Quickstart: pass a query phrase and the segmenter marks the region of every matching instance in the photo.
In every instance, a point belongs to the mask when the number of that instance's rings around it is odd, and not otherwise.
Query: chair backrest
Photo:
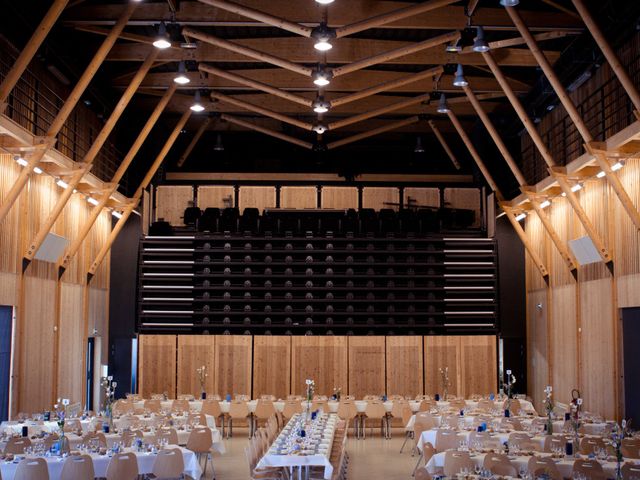
[[[152,472],[156,479],[175,479],[180,478],[184,470],[184,461],[182,451],[177,448],[172,449],[166,449],[159,452],[154,461]]]
[[[118,415],[122,415],[130,413],[134,413],[134,406],[133,402],[128,400],[121,399],[116,401],[113,405],[112,410],[114,414]]]
[[[483,467],[489,470],[495,475],[517,477],[518,473],[516,468],[511,463],[509,459],[506,455],[502,454],[496,454],[490,453],[485,456],[483,463]]]
[[[574,461],[572,473],[572,477],[575,477],[577,473],[579,473],[588,479],[593,480],[606,479],[601,465],[598,461],[594,460],[582,459],[578,459]]]
[[[425,399],[424,398],[421,402],[419,407],[419,411],[429,412],[435,409],[437,405],[433,400]]]
[[[478,446],[482,448],[486,447],[488,443],[492,441],[490,434],[490,432],[486,431],[481,432],[473,431],[469,434],[468,443],[471,448]]]
[[[206,415],[210,415],[216,418],[222,415],[222,413],[219,402],[218,400],[211,399],[207,399],[202,403],[201,413]]]
[[[107,444],[105,435],[101,432],[97,432],[89,432],[82,437],[83,443],[87,444],[91,442],[97,442],[100,447],[106,448]],[[142,436],[142,432],[140,432],[140,436]]]
[[[289,419],[293,417],[297,413],[302,413],[302,407],[301,402],[298,398],[293,400],[288,400],[285,404],[282,413],[283,417]],[[340,417],[340,413],[338,410],[338,414]]]
[[[339,418],[346,420],[352,420],[358,414],[357,409],[353,401],[340,401],[337,412]]]
[[[468,452],[462,452],[450,450],[445,453],[444,466],[444,474],[449,477],[456,475],[466,468],[470,473],[474,471],[474,464],[472,461]]]
[[[431,480],[432,478],[431,474],[427,470],[426,466],[420,467],[422,468],[417,469],[414,475],[415,480]]]
[[[67,457],[63,466],[60,479],[63,480],[93,480],[95,476],[93,462],[92,458],[87,454],[76,456],[76,455]]]
[[[150,400],[145,400],[144,405],[144,409],[150,411],[148,412],[159,413],[161,410],[161,401],[158,399],[148,399]]]
[[[131,452],[125,453],[118,453],[113,456],[109,462],[107,469],[106,478],[108,480],[136,480],[138,476],[138,466],[135,454]]]
[[[381,419],[385,417],[387,413],[384,404],[378,400],[369,401],[365,409],[365,415],[369,418],[377,419]]]
[[[5,446],[4,452],[14,454],[23,454],[26,448],[31,446],[31,440],[26,437],[11,437]]]
[[[164,427],[156,430],[156,442],[162,439],[166,439],[169,445],[178,445],[179,441],[176,429],[172,427]]]
[[[179,394],[177,398],[180,400],[194,401],[195,400],[195,396],[192,394]]]
[[[275,414],[276,412],[275,408],[272,401],[264,400],[259,400],[256,407],[254,414],[258,419],[266,419]]]
[[[563,477],[560,473],[555,462],[552,457],[546,456],[533,456],[529,459],[527,468],[530,474],[534,474],[536,479],[540,474],[545,474],[555,480],[562,480]]]
[[[587,455],[594,453],[596,450],[605,448],[604,442],[602,438],[596,437],[584,437],[580,443],[580,453]]]
[[[621,470],[622,472],[623,480],[629,480],[636,479],[640,478],[640,465],[630,464],[632,463],[625,463]]]
[[[448,451],[449,450],[458,448],[459,444],[458,432],[453,430],[444,430],[438,429],[436,435],[436,442],[435,446],[438,452]]]
[[[519,446],[530,441],[530,437],[525,433],[519,432],[515,432],[510,434],[508,439],[509,445],[514,445]]]
[[[229,413],[230,418],[244,418],[249,415],[249,411],[246,402],[242,401],[235,401],[230,404]]]
[[[207,421],[206,416],[204,413],[200,412],[201,413],[195,413],[189,414],[187,422],[192,425],[202,425],[207,426]]]
[[[391,411],[391,415],[395,418],[402,418],[405,407],[409,408],[408,402],[401,397],[397,399],[397,395],[395,399],[390,399],[393,403]],[[406,426],[406,421],[405,424]]]
[[[121,435],[121,441],[125,447],[130,447],[132,444],[135,438],[142,438],[145,436],[141,430],[124,430]],[[86,434],[88,435],[84,437],[86,437],[90,434]],[[104,437],[104,434],[101,435]],[[94,438],[96,437],[91,437]],[[106,439],[105,442],[106,444]]]
[[[46,461],[42,458],[29,458],[27,459],[23,459],[18,465],[14,476],[14,480],[49,480],[49,474]]]
[[[212,435],[211,430],[207,427],[198,427],[192,430],[188,438],[186,448],[196,453],[204,453],[209,452],[212,446]]]
[[[174,412],[188,412],[190,409],[188,400],[184,399],[175,399],[177,400],[173,400],[172,404],[171,409]]]
[[[66,421],[65,420],[64,431],[65,432],[76,432],[80,431],[81,433],[82,429],[81,424],[79,419],[70,419]]]

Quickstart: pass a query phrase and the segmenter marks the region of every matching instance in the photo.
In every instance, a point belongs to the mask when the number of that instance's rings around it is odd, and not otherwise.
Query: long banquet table
[[[186,448],[178,447],[182,451],[185,467],[183,473],[196,480],[200,479],[202,475],[202,470],[195,454]],[[57,456],[41,457],[46,459],[50,480],[60,480],[65,458]],[[138,465],[139,473],[143,475],[152,473],[153,465],[156,455],[152,453],[146,453],[134,452],[136,456]],[[103,455],[92,453],[90,455],[93,461],[95,476],[98,478],[105,478],[110,459],[110,455]],[[14,461],[10,462],[0,461],[0,471],[2,480],[13,480],[19,461]],[[170,446],[167,448],[176,448],[176,446]],[[132,451],[126,448],[125,451]]]

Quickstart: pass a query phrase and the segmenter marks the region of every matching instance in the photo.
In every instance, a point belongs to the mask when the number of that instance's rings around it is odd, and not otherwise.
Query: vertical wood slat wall
[[[596,412],[610,418],[623,416],[623,371],[621,361],[621,334],[620,309],[640,306],[640,237],[613,191],[604,179],[587,181],[578,194],[583,207],[613,254],[613,270],[600,263],[580,267],[576,279],[570,273],[534,214],[528,216],[525,228],[531,243],[537,247],[550,272],[549,286],[545,283],[528,255],[526,263],[527,293],[528,392],[533,397],[537,407],[542,405],[545,385],[553,385],[556,401],[568,402],[573,388],[579,389],[584,399],[586,410]],[[585,235],[583,229],[564,198],[556,197],[546,211],[563,242]],[[630,157],[618,175],[636,207],[640,205],[640,159]]]
[[[169,396],[188,394],[199,396],[200,389],[195,368],[206,364],[209,375],[206,382],[208,392],[223,395],[246,394],[256,398],[263,394],[272,394],[279,398],[304,393],[306,378],[314,378],[317,393],[330,395],[335,387],[341,388],[344,394],[352,394],[359,398],[369,394],[379,395],[383,393],[409,395],[442,392],[441,379],[437,372],[441,366],[448,366],[453,385],[448,392],[462,395],[485,394],[497,391],[497,338],[493,336],[391,336],[385,337],[305,336],[157,335],[139,335],[139,392],[147,398],[153,393],[168,392]],[[442,355],[446,351],[452,351],[452,355]]]
[[[111,230],[111,215],[105,211],[98,219],[60,282],[60,323],[58,332],[54,332],[54,318],[57,276],[53,264],[34,259],[25,275],[25,310],[16,312],[12,400],[12,413],[41,411],[52,406],[53,396],[54,335],[59,335],[57,374],[57,396],[81,401],[83,397],[85,373],[83,369],[84,329],[83,299],[88,266],[104,243]],[[51,176],[34,174],[5,219],[0,225],[0,304],[14,306],[19,304],[19,279],[22,255],[53,207],[61,191]],[[88,329],[104,336],[107,334],[109,270],[109,258],[102,263],[89,288]],[[71,240],[75,238],[80,225],[84,223],[92,207],[81,194],[74,194],[51,231]],[[20,173],[20,168],[9,154],[0,154],[0,199],[4,197]],[[100,362],[106,365],[108,342],[101,342]]]

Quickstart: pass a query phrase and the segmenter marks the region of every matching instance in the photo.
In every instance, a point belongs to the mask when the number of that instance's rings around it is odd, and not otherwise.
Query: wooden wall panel
[[[442,378],[440,372],[441,368],[448,367],[450,383],[448,393],[452,395],[458,395],[460,391],[461,376],[460,357],[460,341],[458,336],[424,336],[424,360],[425,382],[425,393],[432,395],[436,393],[443,394],[443,387]]]
[[[397,211],[399,207],[399,189],[395,187],[363,187],[363,195],[362,204],[363,208],[372,208],[377,211],[381,209],[392,209]]]
[[[546,209],[554,229],[565,244],[569,241],[584,235],[581,224],[575,215],[571,206],[565,198],[561,197],[554,199],[551,207]],[[550,271],[550,281],[553,286],[570,285],[575,284],[575,280],[555,247],[549,240],[548,247],[547,267]],[[546,231],[544,234],[547,237]]]
[[[263,210],[269,208],[275,208],[276,204],[276,196],[275,187],[269,186],[249,186],[251,187],[241,186],[239,194],[239,207],[241,212],[246,208],[257,208],[262,213]]]
[[[214,390],[216,373],[214,364],[215,354],[215,337],[210,335],[177,335],[177,395],[184,394],[193,394],[196,398],[200,398],[201,394],[201,388],[197,372],[196,370],[202,366],[206,366],[207,377],[205,383],[206,393],[215,394],[219,393]]]
[[[280,399],[284,399],[290,393],[291,387],[291,336],[256,336],[254,339],[253,362],[253,394],[254,398],[258,398],[263,394],[270,394],[275,396]]]
[[[436,208],[440,207],[440,191],[436,188],[420,188],[408,187],[404,189],[404,207],[434,207]]]
[[[112,216],[109,211],[104,211],[97,219],[85,241],[85,258],[90,263],[95,259],[102,247],[106,242],[111,231],[112,220]],[[107,254],[91,281],[91,286],[95,288],[109,289],[110,273],[110,253]],[[86,274],[85,270],[82,280],[84,280]]]
[[[19,250],[19,229],[14,227],[18,226],[19,218],[19,210],[18,205],[19,201],[16,201],[6,217],[0,224],[0,257],[0,271],[12,273],[17,273],[18,269]],[[11,155],[5,154],[0,154],[0,199],[4,199],[6,194],[12,186],[20,171],[20,167],[16,164]]]
[[[282,186],[280,192],[280,208],[294,208],[298,209],[311,208],[317,208],[318,192],[316,187],[310,186]]]
[[[192,202],[194,197],[194,191],[192,186],[158,186],[156,190],[156,204],[155,219],[159,220],[162,218],[173,225],[184,225],[183,217],[185,209],[189,206],[189,202]]]
[[[25,277],[25,293],[26,299],[24,311],[19,317],[17,327],[20,331],[19,336],[22,340],[17,359],[16,369],[18,373],[18,392],[19,400],[18,411],[31,413],[41,411],[52,406],[53,395],[52,388],[52,380],[53,372],[51,359],[53,358],[53,343],[51,339],[54,325],[52,312],[55,296],[55,281],[33,277]]]
[[[57,396],[61,398],[67,398],[74,402],[82,402],[83,397],[84,379],[83,365],[84,345],[87,341],[84,337],[83,302],[83,286],[63,283],[61,287],[61,309],[64,313],[60,319],[58,354],[58,389]]]
[[[577,357],[576,288],[574,284],[555,287],[552,294],[552,301],[551,312],[552,318],[550,326],[553,364],[552,362],[554,396],[556,400],[566,403],[570,400],[570,390],[578,385]]]
[[[445,188],[444,193],[444,203],[443,207],[475,210],[475,219],[474,226],[479,226],[481,223],[480,194],[480,190],[476,188]]]
[[[108,327],[109,309],[109,290],[101,288],[90,288],[89,295],[89,308],[88,329],[90,336],[94,330],[97,332],[95,336],[101,337],[100,348],[101,346],[101,362],[106,365],[108,362],[108,345],[109,331]]]
[[[218,393],[223,396],[230,394],[251,394],[252,339],[250,335],[244,336],[221,335],[215,337],[215,357],[214,366],[216,374],[215,379],[214,392]]]
[[[497,392],[497,345],[495,336],[465,336],[458,337],[460,341],[461,363],[460,363],[462,371],[460,377],[462,378],[460,395],[466,398],[476,394],[485,395],[493,392]]]
[[[610,279],[603,279],[581,283],[580,295],[581,311],[581,346],[582,350],[581,373],[581,391],[585,403],[584,408],[589,411],[598,412],[606,418],[615,418],[615,404],[612,395],[616,388],[615,367],[617,360],[616,356],[614,326],[618,319],[613,317],[611,289],[612,285]]]
[[[527,392],[532,398],[538,412],[543,412],[544,389],[549,383],[549,361],[551,348],[548,344],[548,316],[549,308],[546,289],[529,291],[527,298]]]
[[[355,187],[334,187],[326,186],[322,188],[322,208],[329,209],[347,209],[351,208],[356,209],[358,208],[358,189]]]
[[[423,352],[422,337],[414,336],[399,337],[391,336],[386,338],[386,369],[387,375],[386,388],[388,396],[394,394],[415,396],[423,393],[424,389],[423,362]]]
[[[214,208],[219,208],[221,209],[234,207],[235,195],[234,187],[230,185],[228,186],[199,186],[197,192],[197,206],[203,210],[209,207]]]
[[[17,276],[12,273],[6,273],[0,272],[0,305],[4,305],[15,306],[17,302],[16,292],[16,282]]]
[[[380,395],[386,390],[385,377],[385,352],[386,348],[385,341],[385,337],[360,337],[348,336],[349,369],[348,394],[361,398],[370,394]]]
[[[150,398],[152,394],[166,392],[169,398],[175,398],[176,386],[176,335],[139,335],[139,386],[138,391],[145,398]]]
[[[635,227],[631,221],[628,215],[616,197],[611,203],[614,213],[612,217],[614,227],[613,230],[614,236],[616,275],[621,277],[629,275],[640,274],[640,238]],[[630,158],[626,160],[625,167],[619,171],[617,173],[627,192],[633,201],[636,208],[640,208],[640,158]]]
[[[629,275],[617,278],[617,289],[618,307],[623,308],[636,307],[640,306],[640,288],[638,287],[640,284],[640,274],[633,275]]]
[[[613,192],[610,197],[608,194],[609,187],[607,183],[599,180],[591,180],[584,183],[584,187],[580,192],[580,201],[592,222],[596,230],[609,249],[614,249],[614,242],[610,239],[608,226],[611,219],[609,213],[613,211],[613,202],[619,203],[617,198]],[[610,274],[605,264],[601,262],[595,263],[583,266],[580,270],[580,281],[587,281],[605,278],[610,278]]]
[[[527,216],[525,230],[530,240],[530,243],[547,268],[550,260],[549,253],[549,249],[556,248],[551,245],[545,230],[538,216],[534,214]],[[530,256],[525,248],[525,258],[527,259],[526,278],[526,284],[530,289],[534,289],[546,288],[546,284],[545,280],[536,266],[531,264]]]
[[[303,394],[306,388],[305,379],[314,379],[316,386],[316,393],[324,395],[331,395],[335,386],[346,390],[348,384],[347,353],[347,338],[340,336],[329,336],[325,337],[309,336],[299,337],[292,337],[291,390],[293,394]]]

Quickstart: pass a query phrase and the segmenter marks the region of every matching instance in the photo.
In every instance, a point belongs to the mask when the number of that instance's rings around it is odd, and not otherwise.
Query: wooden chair
[[[365,437],[366,425],[366,420],[380,420],[380,425],[381,435],[386,439],[390,439],[390,430],[388,420],[387,412],[383,402],[376,400],[374,401],[369,401],[365,409],[363,420],[363,426],[362,430],[363,438]]]
[[[486,455],[483,462],[483,467],[495,475],[512,477],[517,478],[518,472],[505,454],[495,454],[491,453]]]
[[[233,433],[233,420],[247,419],[250,415],[250,413],[246,402],[242,401],[235,401],[231,403],[227,418],[228,418],[227,438],[231,437]]]
[[[621,471],[624,480],[632,480],[640,478],[640,465],[637,465],[629,463],[625,463],[622,468]]]
[[[197,425],[208,426],[206,417],[204,413],[200,412],[201,413],[193,413],[189,414],[187,421],[188,424],[195,426]]]
[[[131,447],[133,441],[137,438],[144,438],[144,433],[140,430],[124,430],[121,435],[121,441],[125,447]]]
[[[159,452],[155,459],[152,470],[155,479],[162,480],[177,479],[181,479],[184,469],[184,461],[182,451],[177,448],[172,449],[166,449]]]
[[[622,440],[622,444],[621,449],[622,453],[625,458],[640,459],[640,439],[636,438],[626,438]]]
[[[437,453],[436,450],[430,442],[426,442],[423,446],[422,450],[416,463],[413,473],[414,475],[419,468],[421,463],[424,461],[425,466],[433,456]]]
[[[72,456],[67,457],[63,466],[60,479],[63,480],[93,480],[95,476],[93,462],[92,458],[90,456],[85,454],[86,455]]]
[[[431,474],[427,471],[426,467],[422,467],[418,469],[417,469],[414,475],[415,480],[431,480],[432,478]]]
[[[458,448],[459,444],[458,432],[453,430],[445,430],[439,429],[436,434],[436,442],[435,447],[438,452],[443,452],[454,449],[454,450]]]
[[[145,400],[144,405],[144,409],[152,413],[160,413],[161,411],[161,401],[158,399],[148,399],[150,400]]]
[[[173,412],[188,412],[190,411],[189,402],[188,400],[184,399],[177,399],[172,401],[171,410]]]
[[[135,454],[131,452],[125,453],[118,453],[113,456],[109,462],[107,469],[106,478],[108,480],[136,480],[139,474],[137,460]]]
[[[402,408],[401,418],[402,420],[402,424],[405,430],[405,438],[401,447],[400,452],[401,454],[406,444],[409,439],[415,439],[415,418],[414,421],[414,427],[408,427],[410,421],[413,416],[411,409],[407,402],[399,404]],[[394,402],[394,409],[396,404]],[[393,409],[392,414],[393,416]]]
[[[268,419],[273,416],[277,414],[272,400],[258,400],[257,406],[253,415],[254,425],[254,430],[259,426],[260,426],[261,421],[264,425]]]
[[[606,446],[602,438],[598,437],[584,437],[580,443],[580,453],[586,455],[595,454],[596,450],[605,449]]]
[[[246,458],[249,469],[250,480],[281,480],[285,477],[280,469],[275,468],[257,469],[258,458],[252,450],[251,445],[244,448]]]
[[[23,459],[18,465],[14,476],[14,480],[49,480],[49,473],[46,461],[42,458],[29,458],[27,459]]]
[[[551,457],[543,457],[533,456],[529,459],[527,468],[530,474],[533,474],[535,478],[543,474],[544,474],[553,480],[563,480],[563,476],[559,471],[555,462]]]
[[[30,447],[31,445],[31,440],[26,437],[11,437],[5,446],[4,453],[7,454],[24,454],[25,448]]]
[[[63,429],[65,433],[76,433],[81,434],[82,432],[82,427],[79,419],[70,419],[66,421]]]
[[[574,461],[572,473],[572,478],[578,473],[590,480],[603,480],[606,478],[601,465],[598,461],[594,460],[586,459],[578,459]]]
[[[450,450],[445,453],[444,466],[444,474],[448,477],[452,477],[458,474],[463,470],[466,469],[470,472],[474,472],[474,464],[472,461],[468,452],[462,452]]]
[[[286,400],[282,413],[282,415],[285,420],[289,420],[291,418],[296,414],[302,413],[302,408],[301,401],[297,399],[291,400]]]
[[[214,418],[217,424],[218,419],[222,418],[223,414],[221,410],[219,401],[214,399],[207,398],[202,404],[201,412],[202,414],[210,416]],[[224,430],[224,422],[220,422],[222,423],[222,427]]]
[[[207,463],[211,452],[210,451],[213,443],[211,430],[207,427],[196,427],[190,434],[187,443],[186,448],[190,450],[196,454],[200,463],[203,454],[205,457],[205,462],[203,471],[203,475],[206,476]],[[215,478],[215,469],[214,471],[213,478]]]
[[[170,445],[178,445],[179,441],[176,429],[172,427],[162,427],[156,431],[156,441],[160,441],[162,439],[166,439],[169,446]]]

